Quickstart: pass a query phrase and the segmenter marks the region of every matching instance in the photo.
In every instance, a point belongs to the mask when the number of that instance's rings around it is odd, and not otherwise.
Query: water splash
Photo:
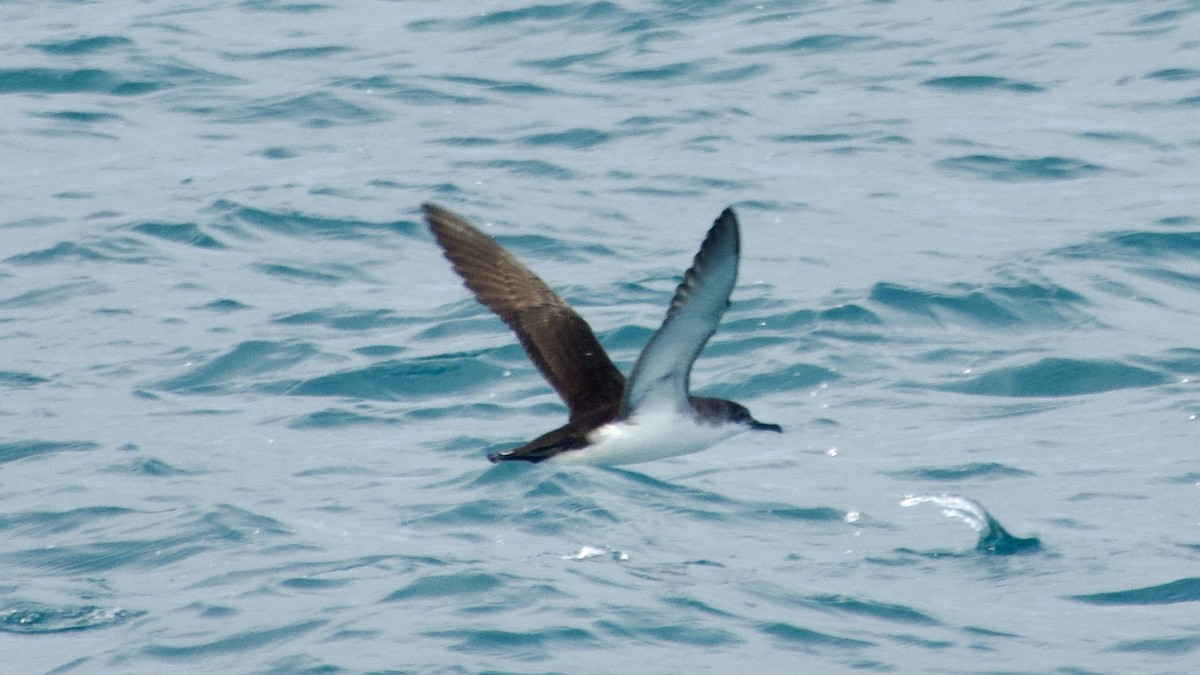
[[[584,545],[577,551],[571,554],[560,556],[565,560],[586,560],[600,558],[605,558],[617,561],[629,561],[629,556],[624,552],[619,550],[596,546]]]
[[[1040,540],[1035,537],[1023,538],[1012,535],[978,502],[964,497],[953,495],[923,495],[910,495],[900,502],[901,506],[908,507],[923,503],[933,503],[942,507],[942,513],[948,517],[961,519],[980,535],[975,549],[984,554],[1007,555],[1040,549]]]

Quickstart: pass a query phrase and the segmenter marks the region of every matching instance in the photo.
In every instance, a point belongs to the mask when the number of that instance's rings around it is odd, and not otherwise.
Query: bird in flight
[[[449,261],[479,302],[496,314],[513,330],[530,359],[565,403],[570,413],[566,424],[513,449],[487,455],[490,462],[515,461],[612,465],[637,463],[699,451],[746,430],[782,432],[781,426],[755,420],[744,406],[725,399],[692,396],[689,391],[690,369],[726,311],[736,280],[740,249],[739,223],[731,208],[725,209],[710,228],[700,249],[675,292],[662,325],[646,344],[627,380],[609,358],[587,323],[537,276],[492,239],[460,217],[434,204],[423,204],[426,221]]]

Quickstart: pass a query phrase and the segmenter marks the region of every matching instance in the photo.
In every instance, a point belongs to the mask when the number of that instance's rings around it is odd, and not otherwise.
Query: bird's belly
[[[676,413],[660,414],[644,415],[632,420],[623,420],[607,424],[592,431],[588,438],[591,444],[581,449],[561,453],[548,460],[555,463],[608,465],[633,464],[696,452],[737,434],[745,428],[740,425],[709,425],[697,423],[692,417]]]

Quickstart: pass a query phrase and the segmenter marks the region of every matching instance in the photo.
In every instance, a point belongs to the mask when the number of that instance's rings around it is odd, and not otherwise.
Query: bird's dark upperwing
[[[502,319],[515,333],[530,359],[567,405],[572,420],[601,407],[614,407],[621,399],[625,386],[624,377],[611,361],[586,322],[538,277],[492,239],[455,214],[431,204],[423,204],[423,209],[430,228],[456,271],[479,301]]]
[[[740,245],[738,222],[732,210],[727,208],[721,214],[710,229],[700,249],[676,290],[664,322],[641,353],[632,372],[620,407],[619,418],[626,419],[637,409],[647,405],[670,406],[679,411],[690,410],[688,383],[693,363],[715,330],[729,303],[729,298],[736,282]]]

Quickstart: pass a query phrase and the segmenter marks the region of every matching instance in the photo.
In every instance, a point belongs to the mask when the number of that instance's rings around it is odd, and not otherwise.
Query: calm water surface
[[[1200,469],[1197,465],[1200,298],[1200,6],[1193,2],[952,3],[440,2],[290,3],[6,2],[0,12],[8,37],[0,71],[0,567],[0,653],[13,673],[605,672],[1192,673],[1200,669]],[[419,220],[420,202],[433,200],[481,224],[579,309],[626,371],[661,319],[672,291],[714,216],[732,203],[743,221],[742,277],[726,320],[692,374],[697,393],[736,398],[787,433],[738,437],[702,453],[620,469],[490,466],[483,457],[561,424],[565,411],[506,329],[464,290]]]

